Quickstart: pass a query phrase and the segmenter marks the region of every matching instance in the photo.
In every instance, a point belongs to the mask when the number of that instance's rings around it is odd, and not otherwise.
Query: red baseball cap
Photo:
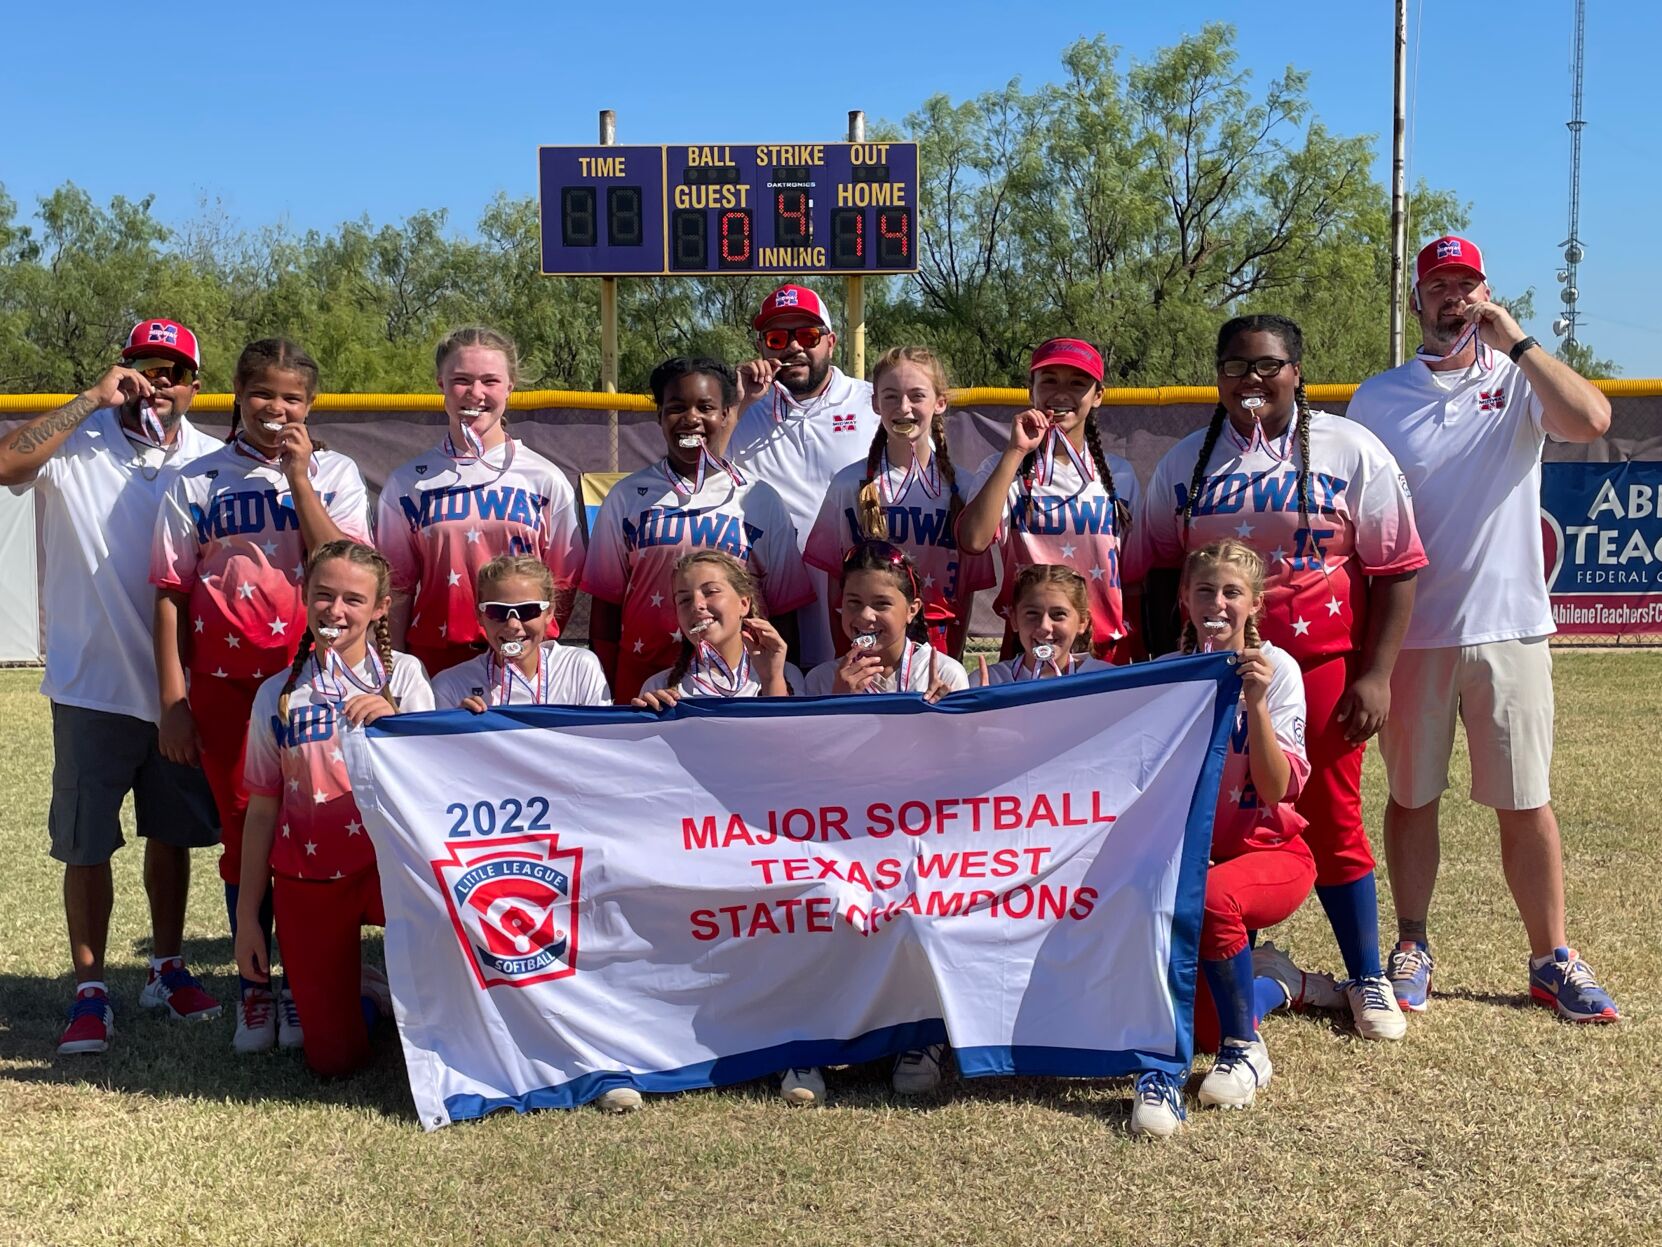
[[[1034,350],[1030,364],[1030,373],[1050,365],[1061,364],[1076,368],[1086,373],[1099,383],[1103,381],[1104,367],[1100,353],[1090,344],[1082,340],[1069,338],[1054,338],[1043,343]]]
[[[159,357],[175,359],[187,364],[193,369],[200,371],[200,355],[198,341],[193,332],[179,322],[167,319],[152,319],[139,322],[131,331],[127,344],[120,354],[123,360],[139,358]]]
[[[786,284],[768,295],[751,323],[754,330],[761,331],[771,321],[785,315],[804,314],[817,318],[828,331],[832,331],[832,325],[823,301],[817,293],[805,286],[794,284]]]
[[[1443,236],[1425,245],[1417,254],[1415,285],[1419,284],[1434,272],[1445,268],[1458,267],[1470,270],[1486,281],[1481,252],[1477,246],[1468,240],[1455,236]]]

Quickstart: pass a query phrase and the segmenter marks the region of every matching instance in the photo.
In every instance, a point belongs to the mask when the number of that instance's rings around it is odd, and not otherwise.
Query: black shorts
[[[157,725],[134,717],[53,702],[52,707],[54,752],[53,788],[49,814],[51,857],[70,865],[102,865],[125,843],[120,824],[120,808],[129,791],[134,795],[137,835],[182,848],[208,847],[218,843],[220,831],[211,792],[202,770],[170,762],[159,753]]]

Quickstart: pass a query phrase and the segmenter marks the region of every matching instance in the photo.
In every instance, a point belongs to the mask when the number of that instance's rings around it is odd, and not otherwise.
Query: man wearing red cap
[[[836,337],[822,299],[808,287],[788,283],[769,294],[752,322],[761,356],[739,368],[741,414],[730,443],[730,457],[741,470],[757,475],[779,492],[792,516],[800,549],[804,546],[835,473],[865,456],[880,425],[869,381],[848,377],[831,363]],[[835,657],[829,626],[828,583],[825,573],[809,565],[818,600],[799,614],[803,669]]]
[[[95,385],[62,407],[34,418],[0,442],[0,482],[19,494],[33,488],[41,502],[45,555],[46,666],[41,690],[52,702],[54,763],[50,824],[51,854],[65,865],[64,900],[77,992],[59,1054],[104,1052],[114,1031],[114,1016],[104,979],[104,955],[114,895],[110,859],[123,842],[118,813],[126,793],[133,793],[138,834],[146,840],[144,875],[152,915],[152,965],[139,1002],[183,1021],[216,1018],[221,1008],[188,971],[181,956],[191,848],[216,845],[219,827],[202,771],[168,762],[157,749],[158,707],[151,625],[155,592],[148,581],[151,535],[163,495],[181,467],[221,447],[183,418],[199,388],[196,337],[180,323],[159,318],[137,324],[116,364]]]
[[[1567,941],[1560,838],[1549,795],[1553,705],[1548,637],[1555,630],[1545,585],[1539,515],[1543,438],[1586,444],[1604,435],[1610,423],[1610,403],[1598,389],[1524,333],[1510,313],[1493,301],[1478,247],[1450,235],[1428,243],[1418,254],[1413,299],[1424,343],[1415,358],[1361,385],[1346,414],[1373,431],[1393,454],[1406,477],[1429,566],[1420,570],[1415,610],[1391,682],[1392,707],[1380,739],[1390,783],[1384,841],[1400,935],[1387,970],[1400,1005],[1415,1012],[1427,1009],[1432,967],[1426,924],[1439,861],[1438,817],[1458,717],[1465,724],[1471,760],[1471,799],[1497,811],[1503,868],[1530,940],[1530,996],[1572,1022],[1614,1022],[1619,1012]]]

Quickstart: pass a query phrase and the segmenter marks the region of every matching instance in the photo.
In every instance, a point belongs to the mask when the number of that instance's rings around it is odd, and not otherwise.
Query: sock
[[[90,992],[96,992],[107,996],[108,992],[105,982],[101,980],[89,980],[76,984],[76,999]]]
[[[368,996],[360,996],[360,1007],[367,1031],[373,1033],[375,1025],[379,1018],[379,1011],[374,1000]]]
[[[1382,972],[1378,940],[1378,910],[1375,873],[1371,871],[1350,883],[1335,885],[1318,885],[1316,891],[1328,918],[1341,952],[1348,977],[1355,979],[1378,977]]]
[[[1253,979],[1253,996],[1255,1013],[1260,1020],[1276,1010],[1291,1003],[1286,987],[1276,980],[1262,976]]]
[[[1217,1010],[1221,1036],[1227,1041],[1231,1039],[1250,1041],[1258,1035],[1254,1017],[1254,989],[1250,947],[1244,947],[1239,953],[1227,959],[1200,961]]]
[[[276,954],[273,931],[274,927],[272,894],[268,888],[259,912],[260,925],[264,935],[269,958],[275,958]],[[238,925],[237,916],[237,907],[240,888],[239,884],[225,883],[224,888],[231,936],[234,943]],[[239,997],[246,994],[251,989],[270,990],[271,983],[259,983],[239,975]]]

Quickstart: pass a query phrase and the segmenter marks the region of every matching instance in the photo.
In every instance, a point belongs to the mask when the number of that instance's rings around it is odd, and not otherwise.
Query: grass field
[[[1527,1004],[1522,934],[1500,875],[1492,816],[1464,800],[1463,757],[1444,814],[1443,874],[1433,917],[1438,996],[1401,1045],[1362,1044],[1325,1017],[1277,1015],[1265,1025],[1277,1075],[1249,1113],[1192,1113],[1189,1131],[1164,1147],[1129,1140],[1125,1083],[995,1080],[963,1083],[925,1106],[896,1106],[871,1070],[832,1076],[833,1108],[796,1112],[757,1086],[660,1099],[621,1119],[590,1111],[495,1118],[426,1136],[415,1123],[394,1036],[383,1033],[374,1070],[348,1083],[317,1084],[291,1054],[234,1059],[229,1026],[180,1029],[135,1009],[149,937],[135,847],[119,853],[109,978],[123,1028],[107,1057],[54,1059],[55,1041],[69,997],[57,866],[45,854],[50,761],[47,709],[31,672],[0,672],[0,721],[7,725],[0,812],[0,1242],[64,1244],[683,1243],[1654,1243],[1662,1241],[1662,963],[1662,822],[1657,813],[1662,654],[1573,652],[1558,655],[1557,809],[1565,830],[1572,933],[1627,1015],[1620,1027],[1574,1028]],[[209,855],[198,855],[188,946],[210,989],[229,1001],[235,986],[221,898]],[[1275,935],[1303,960],[1333,966],[1337,955],[1313,902]],[[1369,754],[1369,827],[1377,827],[1384,780]]]

